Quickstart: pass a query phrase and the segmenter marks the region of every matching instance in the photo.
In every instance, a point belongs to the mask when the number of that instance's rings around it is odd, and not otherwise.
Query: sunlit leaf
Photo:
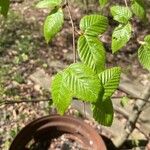
[[[56,74],[53,80],[52,81],[52,88],[51,86],[52,92],[52,98],[54,106],[56,107],[59,113],[63,115],[71,103],[72,98],[72,94],[66,85],[66,82],[64,73],[60,72],[62,73],[58,73],[57,76]]]
[[[140,46],[140,48],[138,50],[138,57],[140,62],[143,66],[145,68],[149,70],[150,70],[150,35],[147,35],[144,40],[144,44]]]
[[[115,20],[121,23],[126,23],[131,19],[132,15],[132,13],[128,7],[116,5],[116,6],[111,7],[111,13],[114,19]]]
[[[86,16],[85,16],[81,19],[80,24],[80,28],[84,33],[84,34],[92,36],[98,36],[100,34],[104,33],[106,30],[108,26],[108,21],[107,17],[105,17],[101,15],[88,15]]]
[[[99,41],[98,38],[90,36],[83,35],[82,37],[81,35],[78,41],[78,51],[80,58],[82,61],[84,63],[98,73],[99,73],[105,69],[105,50],[103,46],[102,42]]]
[[[62,72],[57,74],[54,78],[52,82],[52,99],[55,106],[60,114],[64,114],[64,113],[71,103],[72,96],[73,97],[75,97],[83,101],[92,102],[96,102],[99,97],[103,94],[103,89],[102,84],[101,84],[97,74],[90,68],[85,65],[81,63],[76,63],[71,65]]]
[[[62,10],[63,9],[59,9],[58,11],[48,16],[47,17],[44,23],[44,36],[46,40],[47,43],[60,31],[63,25],[64,21],[64,16]]]
[[[71,65],[66,69],[64,70],[65,74],[66,84],[72,92],[74,97],[78,98],[79,99],[84,101],[95,102],[97,99],[99,95],[102,91],[102,86],[96,73],[94,73],[92,69],[85,65],[81,63],[76,63]]]
[[[130,40],[131,36],[132,28],[130,23],[129,22],[125,25],[120,24],[118,27],[117,26],[113,32],[112,37],[112,44],[111,46],[113,53],[117,52],[118,50],[125,46],[128,41]]]
[[[104,71],[99,74],[100,81],[102,82],[104,89],[104,93],[103,98],[104,100],[112,96],[113,93],[115,92],[119,85],[120,80],[121,70],[119,67],[114,67],[110,69],[108,69]]]

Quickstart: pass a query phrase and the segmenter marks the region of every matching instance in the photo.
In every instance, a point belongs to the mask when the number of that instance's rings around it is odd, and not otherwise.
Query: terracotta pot
[[[36,120],[35,120],[23,128],[16,137],[12,143],[10,149],[8,150],[28,150],[27,145],[31,140],[35,142],[38,141],[48,140],[50,141],[55,138],[57,138],[62,135],[65,134],[66,134],[75,141],[81,145],[86,149],[91,150],[106,150],[106,147],[102,139],[93,128],[80,119],[75,118],[75,117],[68,116],[50,115],[52,116],[48,116],[40,118]]]

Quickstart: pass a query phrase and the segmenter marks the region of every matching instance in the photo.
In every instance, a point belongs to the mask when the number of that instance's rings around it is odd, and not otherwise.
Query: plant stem
[[[137,100],[133,108],[132,113],[129,117],[127,123],[126,123],[124,132],[121,134],[119,138],[117,138],[115,143],[117,144],[114,144],[118,147],[121,147],[126,140],[130,135],[134,129],[138,119],[144,107],[147,103],[148,99],[149,101],[150,95],[150,82],[149,82],[142,94],[142,96],[141,94],[142,99],[146,99],[147,101],[143,101],[140,99]]]
[[[4,105],[13,104],[26,103],[35,103],[44,102],[52,100],[53,99],[44,99],[40,100],[19,100],[21,101],[15,100],[9,100],[1,101],[0,106]]]
[[[83,108],[84,116],[86,119],[86,105],[84,101],[83,103]]]
[[[136,121],[135,128],[137,128],[143,135],[144,133],[144,135],[147,139],[148,141],[150,139],[148,133],[144,130],[143,129],[142,127],[141,129],[143,122],[141,118],[138,118],[137,123]],[[114,108],[115,112],[119,113],[120,114],[127,119],[129,118],[130,114],[129,112],[128,112],[124,109],[116,105],[114,105]],[[140,124],[140,128],[139,126]]]
[[[128,95],[126,97],[130,99],[135,99],[135,100],[139,99],[148,103],[150,103],[150,100],[144,99],[139,97],[135,97]],[[113,96],[110,98],[115,99],[120,99],[124,97],[124,96]]]
[[[71,12],[68,0],[66,0],[66,2],[67,6],[66,6],[69,14],[70,22],[71,20],[72,30],[72,41],[73,47],[72,45],[74,57],[74,63],[76,63],[77,57],[76,58],[76,53],[75,40],[75,28],[73,20],[71,13]]]
[[[0,102],[0,106],[3,105],[13,104],[26,103],[35,103],[42,102],[46,101],[44,102],[49,101],[53,99],[49,98],[48,99],[34,100],[19,100],[21,101],[15,100],[3,100],[5,101],[1,100]],[[133,97],[128,95],[127,97],[130,99],[140,99],[142,101],[146,101],[144,102],[150,103],[150,100],[148,100],[141,98],[137,97]],[[116,99],[121,98],[124,96],[113,96],[112,99]],[[85,106],[84,108],[85,111]],[[85,103],[83,104],[85,105]]]
[[[127,0],[124,0],[126,7],[128,7],[128,5]]]

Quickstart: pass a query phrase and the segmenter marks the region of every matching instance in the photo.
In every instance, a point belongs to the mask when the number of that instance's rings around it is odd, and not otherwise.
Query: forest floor
[[[41,77],[41,74],[49,79],[60,70],[64,68],[68,65],[73,62],[72,39],[72,31],[70,21],[66,11],[64,28],[52,41],[51,43],[47,44],[46,43],[43,36],[43,22],[48,12],[47,10],[38,10],[35,6],[37,2],[36,0],[31,1],[27,0],[22,0],[11,4],[11,8],[6,20],[0,17],[0,149],[7,150],[10,144],[18,132],[28,123],[36,118],[50,114],[50,107],[49,102],[44,101],[50,99],[50,93],[47,87],[50,86],[50,81],[49,83]],[[117,66],[121,66],[123,72],[132,80],[134,80],[140,84],[145,85],[148,81],[148,71],[144,70],[139,63],[137,57],[137,48],[140,46],[137,39],[142,40],[146,34],[150,34],[150,27],[148,24],[150,21],[150,16],[148,16],[148,23],[143,23],[136,18],[132,20],[133,28],[134,26],[133,36],[130,42],[116,54],[113,55],[110,48],[111,34],[115,25],[114,21],[111,25],[108,30],[102,38],[107,52],[107,67]],[[80,18],[87,12],[83,8],[84,5],[79,1],[75,3],[71,3],[71,11],[75,25],[78,29]],[[97,7],[93,10],[94,5],[89,5],[91,10],[97,11]],[[16,101],[16,103],[11,103],[8,101]],[[19,101],[25,101],[25,103],[19,103]],[[44,102],[35,102],[40,100]],[[34,101],[30,103],[26,101]],[[79,37],[76,34],[76,39]]]

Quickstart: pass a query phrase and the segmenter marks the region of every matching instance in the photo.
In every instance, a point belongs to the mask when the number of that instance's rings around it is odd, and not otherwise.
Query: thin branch
[[[135,125],[136,125],[135,128],[136,128],[148,139],[146,140],[150,140],[150,138],[147,132],[143,130],[143,127],[139,127],[137,124],[140,124],[138,125],[142,126],[143,123],[141,118],[138,118],[138,119]],[[127,119],[129,118],[130,114],[130,113],[120,107],[119,107],[115,105],[114,106],[114,110],[118,113],[120,114]]]
[[[66,4],[68,4],[66,6],[69,14],[70,22],[71,20],[72,30],[72,37],[73,47],[74,59],[74,63],[75,63],[77,59],[76,54],[75,40],[75,28],[72,16],[69,4],[68,0],[66,0]]]
[[[52,98],[48,97],[47,99],[43,99],[37,100],[38,99],[28,100],[24,99],[22,100],[8,100],[0,101],[0,106],[5,105],[14,104],[27,103],[36,103],[43,102],[52,101]],[[73,98],[73,100],[78,100],[75,98]]]
[[[128,76],[123,73],[121,76],[121,79],[120,84],[118,88],[120,91],[124,91],[123,92],[128,94],[129,95],[136,97],[141,97],[140,94],[142,92],[141,89],[143,89],[143,86],[139,84],[135,84],[135,82],[128,78]]]
[[[135,97],[128,95],[126,97],[130,99],[135,99],[135,100],[139,99],[146,102],[150,103],[150,100],[147,100],[139,97]],[[110,98],[115,99],[123,98],[124,96],[113,96]]]
[[[81,35],[84,34],[75,27],[75,32],[79,35]]]
[[[9,100],[1,101],[0,106],[3,105],[14,104],[27,103],[35,103],[44,102],[52,100],[53,99],[44,99],[42,100]]]
[[[137,129],[145,136],[148,141],[150,141],[150,138],[149,133],[145,132],[142,130],[144,128],[136,126]]]
[[[140,41],[138,38],[137,41],[140,45],[145,45],[147,43],[143,41]]]
[[[40,100],[19,100],[21,101],[15,100],[8,100],[2,101],[1,99],[0,103],[0,107],[2,105],[12,104],[21,103],[37,103],[47,101],[53,100],[50,98],[46,99]],[[150,100],[146,101],[148,100],[137,97],[127,96],[128,98],[133,99],[139,99],[146,102],[150,103]],[[115,99],[122,98],[122,96],[113,96],[112,99]]]
[[[129,113],[121,107],[120,107],[116,105],[113,106],[115,111],[120,114],[127,119],[128,119]]]
[[[83,103],[83,108],[84,116],[86,119],[86,105],[84,101]]]
[[[149,82],[146,88],[143,92],[141,96],[142,97],[144,97],[142,98],[147,100],[147,101],[143,101],[140,99],[137,100],[132,110],[132,112],[129,116],[128,120],[125,126],[125,130],[124,131],[119,138],[116,138],[118,139],[114,142],[117,144],[114,144],[118,147],[121,147],[126,140],[130,135],[136,126],[137,121],[144,107],[147,103],[148,99],[149,101],[150,95],[150,84]]]
[[[128,5],[127,0],[124,0],[126,7],[128,7]]]
[[[114,110],[118,113],[120,114],[127,119],[129,118],[131,112],[128,112],[124,109],[116,105],[114,105]],[[137,121],[137,124],[138,122],[141,126],[142,122],[142,119],[140,117]]]

